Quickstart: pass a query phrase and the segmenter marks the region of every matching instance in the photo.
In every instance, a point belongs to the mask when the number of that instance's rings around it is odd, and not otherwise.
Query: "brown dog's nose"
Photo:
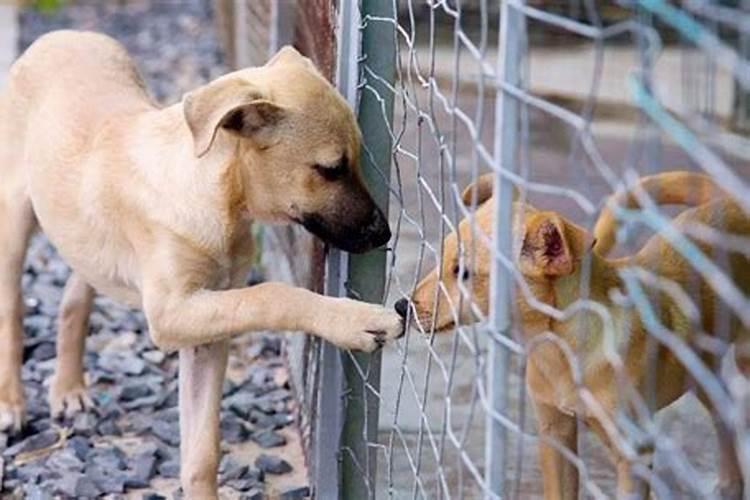
[[[394,303],[394,307],[396,311],[402,318],[406,318],[408,312],[409,306],[409,302],[407,298],[403,298]]]

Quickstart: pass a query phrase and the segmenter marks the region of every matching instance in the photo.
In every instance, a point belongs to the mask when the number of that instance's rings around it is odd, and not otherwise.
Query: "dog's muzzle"
[[[391,239],[391,232],[387,221],[383,213],[380,209],[375,208],[367,219],[358,223],[354,220],[348,224],[341,224],[337,221],[330,222],[318,214],[304,214],[300,222],[307,230],[338,249],[353,253],[362,253],[383,245]]]

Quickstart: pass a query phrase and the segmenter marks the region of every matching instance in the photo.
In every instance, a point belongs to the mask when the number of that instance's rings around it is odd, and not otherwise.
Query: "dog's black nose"
[[[409,302],[407,298],[403,298],[394,303],[394,307],[396,311],[401,317],[406,318],[408,312],[409,306]]]
[[[391,239],[391,233],[387,219],[380,209],[376,208],[373,213],[370,226],[373,230],[372,241],[375,247],[377,247],[385,244]]]

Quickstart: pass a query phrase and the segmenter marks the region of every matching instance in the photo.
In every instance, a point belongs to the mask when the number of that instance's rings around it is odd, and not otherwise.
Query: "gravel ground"
[[[55,315],[69,270],[42,235],[32,241],[23,280],[27,309],[23,375],[28,403],[28,423],[21,436],[0,435],[0,498],[50,499],[55,498],[179,498],[179,436],[177,404],[177,355],[165,355],[154,348],[147,334],[143,315],[98,297],[91,318],[86,361],[91,396],[96,405],[94,412],[80,414],[67,423],[50,421],[46,382],[53,370],[55,350]],[[304,498],[308,495],[287,372],[282,356],[282,340],[277,336],[246,337],[234,344],[223,405],[222,423],[224,456],[220,467],[222,496],[230,498]],[[64,28],[90,29],[109,33],[125,44],[138,63],[153,94],[160,102],[174,102],[186,91],[225,72],[208,0],[175,1],[153,0],[74,5],[49,16],[30,10],[21,11],[19,52],[46,31]]]

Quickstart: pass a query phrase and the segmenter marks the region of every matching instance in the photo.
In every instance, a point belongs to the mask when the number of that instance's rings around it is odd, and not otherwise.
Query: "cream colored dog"
[[[401,317],[379,306],[341,298],[329,298],[276,282],[242,288],[254,252],[249,221],[301,225],[330,243],[347,251],[362,252],[386,243],[390,237],[387,221],[364,187],[359,171],[360,133],[348,105],[306,59],[289,47],[282,50],[266,66],[233,72],[187,94],[180,103],[161,109],[152,102],[133,62],[120,44],[103,34],[62,31],[40,37],[12,67],[8,87],[0,96],[0,273],[0,429],[18,428],[23,422],[24,402],[21,378],[22,334],[20,281],[27,242],[38,223],[73,270],[61,304],[57,367],[51,382],[50,403],[53,413],[69,415],[87,406],[82,359],[87,320],[95,289],[144,310],[153,342],[162,349],[180,349],[180,416],[183,489],[189,498],[205,500],[217,497],[216,475],[219,457],[219,408],[229,338],[253,330],[297,330],[311,333],[347,349],[371,351],[403,333]]]
[[[593,235],[556,213],[514,202],[515,262],[536,300],[562,310],[584,297],[581,292],[588,289],[588,297],[605,307],[614,323],[612,332],[605,334],[603,320],[592,311],[582,309],[561,318],[551,317],[529,303],[519,290],[515,295],[515,317],[529,351],[525,378],[534,403],[540,436],[540,457],[546,499],[578,499],[578,472],[551,442],[577,452],[576,418],[584,420],[610,448],[617,465],[619,495],[644,494],[646,486],[632,477],[633,458],[619,448],[620,439],[611,433],[619,413],[631,414],[633,409],[622,389],[629,384],[657,409],[667,406],[693,386],[713,416],[720,442],[720,498],[742,498],[743,488],[735,447],[734,431],[705,392],[672,349],[656,341],[647,330],[641,313],[631,304],[615,301],[612,292],[630,290],[622,272],[630,268],[641,268],[680,286],[700,314],[695,318],[664,289],[653,288],[644,283],[645,301],[656,309],[651,312],[664,329],[697,351],[708,370],[718,375],[720,361],[732,342],[742,342],[736,361],[741,370],[750,367],[750,356],[746,348],[750,333],[691,264],[662,235],[653,236],[635,256],[609,260],[604,256],[614,244],[614,216],[606,209],[596,225]],[[489,309],[490,252],[487,245],[474,241],[470,222],[464,219],[455,233],[445,239],[442,264],[419,282],[411,302],[417,321],[425,328],[443,331],[478,320],[472,306],[486,315]],[[698,222],[738,236],[750,237],[750,218],[707,177],[686,172],[670,172],[642,179],[640,187],[658,202],[694,205],[673,220],[679,231]],[[491,179],[486,176],[464,193],[465,202],[475,196],[480,204],[475,213],[477,231],[491,235],[493,209]],[[750,292],[750,260],[747,255],[729,252],[726,256],[726,273],[746,297]],[[624,362],[619,371],[605,355],[606,334]],[[581,372],[581,382],[575,381],[571,362],[561,345],[567,346]],[[721,256],[710,244],[696,240],[697,245],[707,256]],[[725,322],[727,337],[719,339],[714,337],[720,317]],[[410,305],[405,299],[396,304],[396,310],[405,317]],[[589,390],[596,404],[580,399],[581,386]],[[622,196],[619,202],[631,207],[637,204],[633,196]],[[461,285],[472,293],[471,299],[461,298]],[[649,345],[654,347],[654,363],[648,362]],[[467,250],[465,264],[459,264],[461,249]],[[715,350],[705,348],[707,338],[714,343]],[[647,458],[635,458],[647,465]]]

